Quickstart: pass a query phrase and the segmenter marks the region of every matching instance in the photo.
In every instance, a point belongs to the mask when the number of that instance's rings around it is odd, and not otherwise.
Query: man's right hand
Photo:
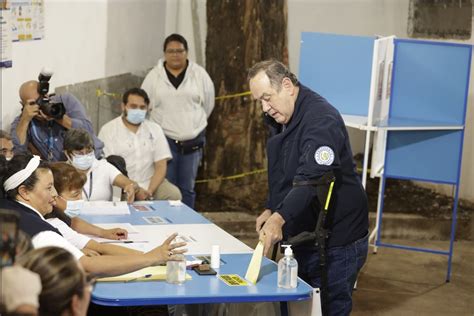
[[[40,111],[39,106],[34,99],[28,99],[24,105],[22,110],[21,117],[24,121],[30,122],[35,116],[40,115]]]
[[[140,187],[138,191],[135,195],[135,200],[148,200],[152,199],[153,195],[152,193],[147,190],[144,189]]]
[[[270,209],[265,209],[261,214],[256,220],[256,232],[259,233],[263,225],[266,221],[272,214]]]

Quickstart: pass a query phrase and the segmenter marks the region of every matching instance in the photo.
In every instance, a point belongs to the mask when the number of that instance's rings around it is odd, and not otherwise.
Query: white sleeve
[[[102,127],[98,135],[98,138],[104,143],[104,147],[103,150],[106,157],[114,154],[113,148],[112,143],[113,145],[113,139],[111,139],[111,122],[107,123],[103,126]]]
[[[144,80],[141,86],[141,89],[145,90],[150,100],[150,109],[151,109],[156,106],[156,101],[154,95],[154,76],[156,76],[155,72],[155,68],[153,68],[147,75]]]
[[[115,166],[105,160],[105,166],[106,170],[105,171],[107,175],[110,185],[113,185],[113,183],[115,179],[118,175],[122,174]]]
[[[84,235],[79,233],[74,230],[61,220],[57,218],[51,218],[53,219],[48,219],[47,222],[49,223],[57,229],[58,229],[65,239],[78,249],[83,249],[90,240],[90,238]]]
[[[214,85],[210,77],[203,67],[201,70],[202,84],[204,100],[203,101],[203,107],[208,117],[210,116],[214,108],[215,102],[215,92]]]
[[[32,239],[32,243],[34,248],[40,248],[52,246],[62,248],[68,251],[78,260],[84,255],[81,251],[70,243],[63,237],[55,232],[51,231],[44,231],[35,235]]]

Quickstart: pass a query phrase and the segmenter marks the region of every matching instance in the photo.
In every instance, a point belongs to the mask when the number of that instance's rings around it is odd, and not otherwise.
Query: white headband
[[[5,192],[16,188],[33,174],[34,171],[36,170],[40,163],[40,157],[36,155],[34,155],[32,159],[28,162],[27,166],[23,169],[10,176],[4,183],[3,185]]]

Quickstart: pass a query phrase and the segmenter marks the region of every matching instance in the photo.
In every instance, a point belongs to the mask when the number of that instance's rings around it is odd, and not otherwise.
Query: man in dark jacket
[[[256,229],[264,243],[264,253],[276,243],[305,231],[314,232],[321,204],[316,198],[317,188],[312,185],[294,185],[294,183],[313,183],[329,173],[335,174],[335,182],[331,200],[331,206],[326,222],[331,234],[327,240],[328,282],[328,301],[330,314],[339,315],[348,315],[352,307],[352,289],[359,271],[366,259],[368,247],[368,217],[367,198],[356,171],[348,135],[342,118],[338,111],[321,96],[299,83],[295,75],[290,72],[285,65],[277,61],[271,60],[258,63],[251,68],[248,75],[250,89],[254,98],[261,101],[263,110],[270,124],[271,134],[267,144],[269,192],[265,210],[256,220]],[[299,265],[299,276],[314,287],[321,287],[321,272],[319,268],[319,250],[313,243],[295,247],[294,252]]]

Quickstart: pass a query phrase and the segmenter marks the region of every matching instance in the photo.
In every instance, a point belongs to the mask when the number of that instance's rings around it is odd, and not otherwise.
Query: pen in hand
[[[146,279],[151,277],[153,275],[151,274],[146,274],[146,275],[138,277],[133,278],[125,281],[126,283],[129,282],[135,281],[141,279]]]

